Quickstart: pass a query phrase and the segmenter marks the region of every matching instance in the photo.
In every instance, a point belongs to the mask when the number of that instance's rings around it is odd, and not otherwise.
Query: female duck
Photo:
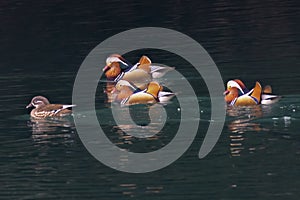
[[[31,117],[36,118],[56,117],[60,117],[64,116],[69,115],[73,112],[67,108],[75,107],[74,106],[76,105],[72,105],[54,104],[50,104],[50,103],[47,98],[46,98],[42,96],[35,96],[31,101],[26,107],[27,108],[34,107],[34,109],[30,112]]]

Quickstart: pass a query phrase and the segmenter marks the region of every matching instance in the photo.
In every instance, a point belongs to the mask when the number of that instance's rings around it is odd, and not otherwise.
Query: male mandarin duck
[[[268,85],[264,87],[263,93],[261,97],[262,98],[261,103],[262,104],[269,105],[267,104],[272,104],[278,101],[281,97],[281,96],[276,95],[272,94],[272,89],[270,85]]]
[[[280,97],[276,95],[271,94],[272,90],[270,85],[266,86],[262,91],[262,88],[259,82],[256,82],[255,87],[251,90],[249,91],[241,80],[237,79],[233,80],[228,81],[227,85],[227,89],[224,93],[225,97],[224,98],[229,105],[244,106],[262,104],[270,104],[276,102]]]
[[[150,82],[147,87],[147,89],[140,91],[142,90],[137,89],[136,90],[134,86],[127,81],[121,80],[116,84],[116,89],[119,90],[119,94],[116,97],[116,101],[120,101],[121,99],[121,104],[124,105],[144,104],[151,103],[156,103],[158,102],[165,103],[175,96],[175,93],[163,91],[163,88],[159,83],[155,82]]]
[[[148,56],[143,55],[140,59],[138,63],[134,65],[131,69],[141,68],[145,70],[147,70],[148,73],[150,73],[153,79],[157,79],[162,77],[168,72],[174,70],[174,67],[163,66],[157,65],[153,65],[152,62]]]
[[[106,65],[103,70],[107,78],[108,79],[113,81],[116,82],[120,80],[125,80],[129,81],[133,83],[138,87],[142,89],[146,88],[149,82],[151,82],[152,78],[150,73],[150,64],[148,64],[148,60],[142,57],[140,60],[142,63],[139,65],[142,67],[133,66],[121,56],[117,54],[113,54],[112,56],[108,57],[106,61]]]
[[[162,66],[152,65],[152,63],[148,56],[142,56],[139,61],[138,63],[133,66],[120,55],[116,54],[113,54],[107,58],[106,61],[106,65],[103,70],[104,71],[107,78],[107,79],[115,81],[122,79],[130,81],[138,76],[146,76],[139,70],[143,69],[146,73],[150,75],[150,78],[160,78],[168,72],[174,69],[173,67]]]
[[[75,107],[74,106],[76,105],[72,105],[54,104],[50,104],[47,98],[46,98],[42,96],[35,96],[31,101],[26,107],[27,108],[34,107],[30,114],[32,118],[38,118],[57,117],[62,117],[68,115],[69,115],[73,112],[67,108]]]
[[[112,93],[114,97],[113,98],[114,101],[121,102],[122,100],[127,98],[133,94],[133,93],[141,91],[141,90],[137,88],[137,87],[125,80],[119,80],[115,86],[114,90],[110,93]]]

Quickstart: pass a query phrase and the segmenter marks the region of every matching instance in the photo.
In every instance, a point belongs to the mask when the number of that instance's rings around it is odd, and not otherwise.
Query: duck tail
[[[263,90],[263,93],[266,94],[272,94],[272,87],[270,85],[266,85]]]

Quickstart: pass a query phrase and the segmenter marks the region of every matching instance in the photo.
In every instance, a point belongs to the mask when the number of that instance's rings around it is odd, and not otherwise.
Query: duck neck
[[[236,88],[232,88],[228,91],[230,92],[224,97],[225,101],[229,104],[233,101],[238,97],[238,89]]]

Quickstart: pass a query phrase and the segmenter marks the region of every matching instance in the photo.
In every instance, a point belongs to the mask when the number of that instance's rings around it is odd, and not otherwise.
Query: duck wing
[[[261,99],[261,104],[267,105],[275,103],[281,98],[281,96],[270,94],[262,94]]]
[[[166,74],[166,73],[175,69],[174,67],[163,66],[155,65],[150,65],[150,69],[151,69],[150,73],[151,73],[153,78],[158,79],[156,78],[160,78]]]

